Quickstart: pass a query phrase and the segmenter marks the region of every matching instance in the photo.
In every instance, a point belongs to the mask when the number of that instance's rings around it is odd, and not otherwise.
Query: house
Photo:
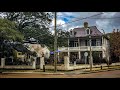
[[[74,55],[77,62],[79,63],[83,63],[85,62],[85,58],[84,53],[87,52],[88,52],[87,63],[89,63],[89,59],[88,59],[90,55],[90,49],[91,49],[93,62],[95,62],[97,60],[101,61],[97,58],[104,59],[104,58],[108,60],[109,60],[109,38],[99,31],[96,26],[88,26],[88,24],[86,21],[84,24],[84,27],[78,28],[74,28],[74,29],[70,31],[70,36],[68,40],[68,47],[58,47],[58,50],[61,52],[57,54],[59,55],[58,59],[61,59],[60,56],[69,56],[69,59],[71,63],[72,61],[73,55]],[[90,46],[91,43],[91,47]]]
[[[25,40],[23,45],[26,47],[28,47],[26,48],[32,52],[36,52],[37,56],[38,57],[42,57],[43,53],[44,55],[44,57],[48,59],[50,57],[50,53],[49,49],[46,45],[42,44],[39,44],[37,40],[33,38],[31,38],[27,41],[26,42]]]
[[[11,45],[13,46],[13,51],[14,59],[19,60],[23,62],[29,61],[27,60],[32,58],[30,57],[34,56],[33,53],[35,52],[32,52],[25,47],[24,45],[20,44],[15,44]]]
[[[23,45],[29,50],[29,51],[34,52],[36,53],[36,57],[37,57],[36,61],[36,65],[40,65],[40,58],[43,57],[44,57],[45,62],[49,59],[50,55],[50,53],[49,49],[46,45],[42,44],[40,44],[37,42],[39,41],[33,38],[29,38],[26,42],[25,40]]]

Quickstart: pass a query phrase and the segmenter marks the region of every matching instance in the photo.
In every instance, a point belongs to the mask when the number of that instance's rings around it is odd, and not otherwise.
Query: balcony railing
[[[103,46],[91,46],[91,49],[94,51],[96,51],[99,50],[97,51],[102,50]],[[90,46],[80,46],[80,51],[84,51],[88,50],[89,51],[90,50]],[[58,50],[63,51],[69,50],[68,49],[68,47],[59,47]],[[71,51],[74,50],[78,51],[79,49],[79,47],[69,47],[70,52]]]

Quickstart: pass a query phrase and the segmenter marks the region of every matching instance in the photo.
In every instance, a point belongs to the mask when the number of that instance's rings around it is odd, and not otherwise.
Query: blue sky
[[[89,26],[97,26],[97,27],[102,33],[102,29],[107,33],[112,32],[113,29],[119,29],[120,27],[120,18],[114,18],[116,17],[120,17],[120,12],[58,12],[57,15],[57,25],[59,25],[64,24],[58,28],[65,30],[66,30],[70,31],[69,30],[74,28],[77,27],[83,27],[83,23],[86,22],[90,23],[89,24]],[[98,14],[101,13],[103,13],[97,16],[95,16],[93,17],[88,19],[78,20],[78,18],[83,18]],[[67,24],[66,23],[76,20],[76,17],[78,21]],[[54,18],[53,21],[51,25],[52,27],[54,24]],[[100,19],[100,18],[104,18],[105,19]],[[113,19],[108,19],[108,18],[112,18]]]

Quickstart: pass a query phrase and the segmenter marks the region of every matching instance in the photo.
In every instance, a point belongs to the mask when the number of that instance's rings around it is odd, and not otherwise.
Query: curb
[[[23,74],[35,73],[40,74],[53,75],[64,75],[64,73],[47,73],[35,72],[1,72],[4,74],[20,74],[25,73]]]

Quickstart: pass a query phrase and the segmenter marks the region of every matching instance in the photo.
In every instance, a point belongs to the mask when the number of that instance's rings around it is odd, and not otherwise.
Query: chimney
[[[84,22],[84,28],[88,28],[88,22]]]
[[[119,32],[119,29],[117,29],[117,32]]]
[[[115,29],[113,29],[113,32],[115,32]]]

